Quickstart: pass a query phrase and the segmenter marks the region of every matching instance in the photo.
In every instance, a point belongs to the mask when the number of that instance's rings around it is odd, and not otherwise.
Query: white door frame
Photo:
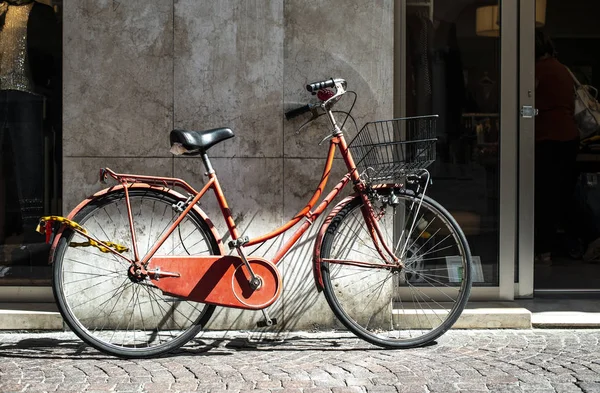
[[[500,156],[499,179],[500,184],[499,251],[499,285],[495,287],[473,287],[470,300],[514,300],[516,292],[515,276],[517,257],[526,258],[528,251],[522,242],[518,242],[518,234],[526,230],[532,223],[525,216],[523,220],[518,219],[518,203],[523,203],[522,207],[527,206],[527,195],[522,195],[518,191],[519,178],[524,182],[528,179],[519,177],[519,128],[520,122],[519,89],[519,23],[519,12],[520,0],[500,0],[500,78],[501,82],[500,87]],[[406,79],[404,71],[406,66],[406,7],[408,0],[395,0],[395,6],[394,57],[394,117],[401,117],[405,115],[405,93]],[[531,276],[531,282],[521,287],[527,293],[534,283]],[[522,264],[519,267],[519,277],[526,272],[528,268]],[[530,3],[534,9],[533,0],[526,0],[521,3]]]
[[[518,118],[519,141],[518,190],[518,254],[515,263],[518,267],[518,281],[515,285],[515,297],[528,298],[533,297],[534,287],[534,222],[535,144],[535,115],[519,113]],[[519,108],[535,108],[535,1],[529,0],[521,0],[519,6],[519,68],[518,72],[519,78]]]

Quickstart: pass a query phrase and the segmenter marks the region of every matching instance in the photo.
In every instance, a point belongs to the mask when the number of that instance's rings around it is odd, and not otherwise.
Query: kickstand
[[[258,321],[257,323],[257,327],[269,327],[277,324],[277,319],[275,318],[271,319],[266,309],[262,309],[263,317],[264,315],[264,320]]]

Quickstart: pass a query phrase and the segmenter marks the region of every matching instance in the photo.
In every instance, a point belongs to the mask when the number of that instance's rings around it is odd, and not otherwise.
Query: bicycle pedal
[[[271,320],[271,324],[268,324],[267,320],[261,320],[257,322],[257,327],[261,328],[264,327],[268,327],[272,326],[277,325],[277,320],[276,318],[272,318]]]

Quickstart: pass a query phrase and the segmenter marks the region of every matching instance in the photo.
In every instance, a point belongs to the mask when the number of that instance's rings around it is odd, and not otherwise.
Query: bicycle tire
[[[129,262],[113,254],[102,253],[98,248],[75,246],[88,239],[66,228],[56,248],[53,269],[53,291],[60,312],[67,324],[76,335],[89,345],[103,352],[120,357],[131,358],[142,358],[156,356],[175,350],[195,337],[206,324],[214,312],[215,306],[192,302],[165,295],[147,279],[137,282],[129,278],[127,272]],[[168,192],[151,189],[130,189],[129,194],[140,259],[178,215],[173,205],[181,201]],[[130,248],[125,254],[133,261],[133,252],[124,191],[120,190],[95,199],[76,214],[73,220],[81,225],[95,238],[119,243]],[[192,210],[184,219],[158,251],[158,255],[183,254],[197,255],[210,254],[220,254],[218,244],[207,223],[198,213]]]
[[[374,264],[381,263],[382,259],[374,246],[362,214],[363,201],[358,195],[345,203],[330,221],[324,233],[320,250],[321,275],[325,298],[336,317],[347,329],[368,342],[385,348],[410,348],[426,345],[445,333],[458,319],[467,303],[472,283],[472,263],[469,247],[464,234],[452,216],[438,203],[426,196],[418,195],[409,190],[395,190],[395,208],[390,202],[391,189],[383,189],[371,202],[389,246],[395,244],[388,239],[393,235],[393,221],[396,216],[396,225],[404,228],[395,232],[402,234],[394,247],[394,251],[405,265],[403,270],[352,265],[342,262],[349,260]],[[422,204],[416,209],[422,196]],[[461,275],[456,267],[462,268]]]

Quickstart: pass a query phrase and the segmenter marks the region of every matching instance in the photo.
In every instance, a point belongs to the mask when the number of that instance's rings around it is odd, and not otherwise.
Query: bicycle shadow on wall
[[[217,308],[206,329],[186,345],[171,355],[184,356],[196,353],[195,344],[202,345],[204,340],[216,340],[214,345],[237,350],[288,350],[292,349],[309,350],[328,348],[334,350],[345,349],[366,349],[370,346],[345,329],[343,333],[327,334],[332,332],[337,321],[324,298],[316,288],[313,273],[313,263],[314,243],[319,230],[329,211],[325,211],[286,255],[278,266],[282,273],[283,291],[279,300],[267,309],[270,315],[279,321],[276,325],[264,328],[257,328],[255,323],[263,318],[261,311],[248,311],[226,308]],[[297,226],[278,237],[248,250],[248,255],[271,259],[275,253],[294,232]],[[241,215],[234,218],[235,224],[243,235],[251,235],[251,229],[261,213],[257,211],[250,215]],[[343,177],[347,171],[340,160],[338,167],[333,170],[332,178]],[[318,345],[313,338],[302,336],[302,332],[320,333]],[[351,193],[349,189],[332,202],[332,206]],[[227,229],[219,228],[222,232],[223,242],[226,243],[229,236]],[[305,200],[311,195],[296,195],[300,200]],[[219,217],[217,227],[224,226]],[[350,339],[357,344],[349,346]],[[329,190],[325,189],[322,194],[326,195]],[[225,324],[227,328],[219,328]],[[321,326],[329,326],[324,330]],[[235,254],[235,250],[228,253]]]
[[[271,317],[277,319],[278,323],[270,327],[262,328],[256,327],[256,323],[263,318],[262,311],[248,311],[225,308],[217,308],[207,328],[197,336],[196,340],[203,340],[205,336],[212,338],[219,336],[222,341],[230,341],[232,332],[245,331],[250,337],[248,342],[257,340],[267,342],[281,341],[289,330],[294,330],[301,321],[300,317],[308,312],[320,296],[314,285],[314,281],[312,273],[312,264],[313,242],[317,231],[311,229],[311,233],[304,235],[278,266],[282,274],[283,288],[279,300],[267,309]],[[256,251],[251,250],[248,254],[268,259],[279,249],[285,240],[284,235],[267,242]],[[259,213],[255,213],[251,220],[245,220],[243,224],[236,222],[237,227],[245,226],[244,230],[250,226]],[[217,327],[224,323],[228,326],[224,330]],[[240,338],[236,336],[233,340],[240,343]],[[292,228],[287,235],[294,233]],[[211,326],[218,326],[211,331]],[[305,331],[307,326],[302,326]]]
[[[224,308],[218,308],[207,330],[199,334],[196,339],[213,338],[221,332],[220,340],[229,342],[225,346],[242,349],[253,349],[263,344],[268,346],[281,345],[293,341],[299,343],[307,338],[298,335],[298,330],[313,333],[331,332],[336,320],[324,298],[316,288],[313,273],[313,264],[314,242],[323,221],[330,211],[325,211],[311,227],[292,248],[278,266],[282,272],[283,290],[280,300],[267,309],[270,315],[278,319],[278,324],[267,328],[255,328],[256,320],[262,319],[262,313],[258,311],[243,311]],[[270,259],[282,245],[294,232],[296,228],[292,228],[287,232],[257,248],[249,250],[248,254]],[[260,212],[255,212],[250,220],[244,219],[236,220],[236,226],[244,232],[250,228]],[[331,335],[325,336],[323,340],[330,341],[332,349],[340,346],[338,342],[342,335],[336,333],[335,338]],[[342,164],[333,170],[332,178],[342,177],[346,171]],[[224,330],[211,330],[211,324],[219,325],[218,320],[227,321],[228,328]],[[242,326],[245,337],[231,337]],[[349,190],[335,199],[332,206],[348,194]],[[347,332],[348,338],[357,339],[352,333]],[[306,200],[307,195],[297,195],[299,199]],[[357,340],[363,348],[365,343]],[[328,190],[321,193],[326,195]],[[324,330],[322,326],[329,326]],[[228,236],[224,233],[224,239]]]

